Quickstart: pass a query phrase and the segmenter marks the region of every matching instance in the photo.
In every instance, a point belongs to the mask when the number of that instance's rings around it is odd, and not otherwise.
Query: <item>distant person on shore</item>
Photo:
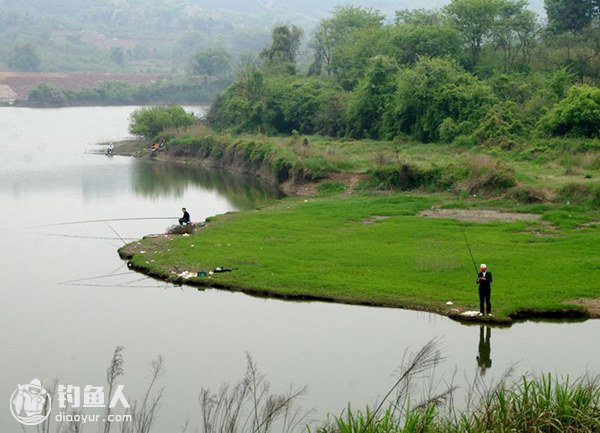
[[[179,219],[179,224],[182,225],[188,225],[190,222],[190,215],[187,211],[185,207],[183,208],[182,209],[183,214],[182,218]]]
[[[485,263],[480,264],[480,271],[476,281],[479,287],[480,312],[478,316],[483,316],[487,311],[487,315],[490,316],[492,315],[491,308],[491,294],[492,272],[487,271],[487,267]]]

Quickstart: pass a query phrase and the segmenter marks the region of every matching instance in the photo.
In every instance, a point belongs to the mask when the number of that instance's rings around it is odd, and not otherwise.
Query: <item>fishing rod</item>
[[[108,222],[104,221],[104,222],[119,238],[123,243],[124,245],[128,244],[126,242],[120,235]]]
[[[101,284],[69,283],[62,284],[66,286],[89,287],[94,287],[117,288],[161,288],[161,285],[134,285],[112,284]]]
[[[31,232],[25,232],[25,234],[34,235],[53,237],[72,238],[80,239],[103,240],[121,240],[123,239],[131,241],[138,239],[138,238],[122,238],[108,237],[96,236],[74,235],[65,234],[51,233]]]
[[[121,221],[128,221],[151,220],[171,220],[179,218],[177,217],[136,217],[134,218],[111,218],[107,219],[87,220],[67,222],[55,223],[49,224],[30,227],[31,228],[36,228],[49,227],[69,225],[83,224],[90,223],[95,223]]]
[[[99,276],[90,277],[72,280],[58,282],[57,284],[63,285],[64,284],[69,284],[78,282],[85,281],[100,279],[104,278],[120,276],[127,275],[131,275],[131,272],[127,271],[129,272],[116,273],[112,273]]]
[[[479,273],[476,263],[474,259],[470,245],[467,238],[465,230],[463,226],[463,234],[469,253],[475,270],[476,274],[480,274]]]

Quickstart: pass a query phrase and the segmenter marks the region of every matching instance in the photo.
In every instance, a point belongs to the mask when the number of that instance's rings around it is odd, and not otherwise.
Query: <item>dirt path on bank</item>
[[[462,221],[477,222],[482,223],[496,221],[508,222],[521,221],[526,221],[533,222],[541,220],[541,216],[537,214],[503,212],[492,210],[470,209],[433,209],[423,211],[418,215],[433,218],[449,218]]]

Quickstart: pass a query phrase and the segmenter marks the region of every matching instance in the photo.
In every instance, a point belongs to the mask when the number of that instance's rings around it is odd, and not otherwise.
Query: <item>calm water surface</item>
[[[518,372],[532,370],[574,375],[598,373],[600,361],[600,321],[566,324],[522,322],[509,329],[491,329],[489,336],[478,327],[463,326],[439,316],[419,312],[318,303],[289,303],[212,290],[183,289],[146,279],[135,273],[70,283],[74,280],[127,272],[115,251],[122,243],[105,223],[32,228],[39,225],[82,220],[142,217],[179,217],[179,209],[186,205],[195,221],[220,213],[257,206],[271,199],[277,192],[253,179],[228,176],[183,166],[100,155],[97,143],[126,138],[129,112],[135,107],[93,107],[60,109],[0,108],[0,228],[3,242],[0,251],[0,321],[2,354],[0,384],[0,401],[6,401],[17,386],[37,377],[48,383],[55,378],[70,385],[103,384],[106,369],[115,346],[125,346],[125,375],[121,380],[130,399],[139,398],[149,375],[148,362],[162,353],[168,370],[160,380],[166,394],[154,432],[176,431],[188,415],[194,425],[199,425],[198,395],[202,387],[218,388],[223,382],[236,380],[244,373],[246,352],[250,353],[271,382],[274,391],[285,391],[291,383],[310,387],[302,406],[316,409],[312,416],[322,420],[327,412],[339,413],[350,401],[356,407],[372,402],[387,391],[407,348],[415,350],[434,337],[440,337],[447,358],[440,371],[449,374],[456,370],[459,382],[476,374],[478,362],[487,366],[486,378],[497,377],[516,362]],[[171,220],[115,221],[110,226],[123,237],[131,239],[163,231]],[[6,406],[0,412],[0,432],[21,432]]]

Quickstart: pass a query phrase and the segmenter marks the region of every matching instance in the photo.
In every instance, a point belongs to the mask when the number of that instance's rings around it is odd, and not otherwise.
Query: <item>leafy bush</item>
[[[149,138],[155,138],[159,133],[167,128],[184,128],[193,125],[197,119],[191,114],[186,113],[182,106],[169,106],[167,107],[155,106],[143,107],[135,110],[130,116],[129,132],[133,134]]]
[[[383,129],[388,137],[394,137],[404,133],[426,142],[440,140],[440,126],[449,118],[460,127],[462,133],[472,132],[490,107],[497,101],[490,87],[461,68],[456,62],[451,60],[422,58],[413,66],[402,71],[398,78],[397,89],[385,112]]]
[[[311,157],[304,160],[303,164],[308,172],[309,177],[312,179],[317,179],[326,177],[328,174],[334,170],[330,162],[324,158],[319,156]]]
[[[487,112],[474,132],[476,137],[480,143],[499,145],[504,148],[510,148],[513,144],[512,138],[523,132],[523,125],[518,116],[516,104],[506,103],[494,107]]]
[[[210,100],[230,82],[225,79],[217,79],[203,80],[193,77],[162,79],[152,83],[139,85],[116,81],[108,81],[102,82],[91,88],[69,89],[61,90],[45,84],[40,85],[30,91],[27,102],[30,106],[53,106],[110,105],[146,104],[150,102],[170,104],[181,103],[198,103]]]
[[[449,188],[453,182],[452,176],[447,173],[447,171],[441,168],[422,169],[409,164],[403,164],[399,167],[395,166],[380,167],[375,169],[370,172],[370,183],[375,186],[386,189],[396,189],[404,191],[422,187],[443,188]]]
[[[507,197],[517,201],[524,204],[541,203],[548,201],[549,195],[546,191],[533,187],[520,186],[512,189],[507,196]]]
[[[560,191],[560,197],[562,201],[572,204],[584,204],[596,209],[600,209],[600,184],[590,185],[570,183],[562,187]]]
[[[318,185],[318,192],[323,195],[331,195],[336,194],[342,192],[346,190],[346,185],[340,182],[334,181],[324,181]]]
[[[268,107],[272,111],[271,126],[275,131],[288,134],[295,130],[303,134],[312,134],[320,131],[316,120],[323,117],[322,113],[328,105],[328,101],[334,99],[336,94],[339,90],[334,82],[314,77],[301,78],[279,77],[271,77],[266,84]]]
[[[345,101],[336,82],[318,77],[299,77],[271,75],[267,76],[259,70],[248,70],[213,103],[206,118],[207,124],[221,130],[230,128],[238,132],[265,132],[290,134],[295,130],[303,134],[325,133],[331,135],[340,135],[344,126]]]
[[[549,135],[558,136],[565,135],[577,137],[585,137],[589,138],[600,137],[600,88],[586,85],[580,86],[573,86],[569,91],[566,98],[557,103],[548,113],[541,118],[540,123],[540,128]]]
[[[46,84],[41,84],[37,86],[37,87],[30,91],[28,98],[28,104],[38,107],[55,106],[63,106],[66,102],[64,97],[60,90]]]
[[[507,166],[487,155],[482,155],[466,162],[465,167],[459,171],[458,175],[465,180],[460,184],[460,188],[466,190],[470,194],[482,193],[487,194],[494,193],[498,193],[516,186],[516,182],[513,171],[510,167]]]
[[[209,125],[218,129],[232,128],[239,132],[243,131],[254,132],[271,132],[270,123],[271,114],[266,99],[266,93],[264,73],[253,67],[249,67],[244,70],[239,79],[226,89],[223,95],[215,100],[206,116],[206,120]]]
[[[195,229],[195,226],[191,224],[183,225],[182,225],[176,224],[178,225],[173,225],[167,228],[167,233],[170,234],[180,235],[193,233]]]
[[[348,121],[348,133],[354,137],[380,138],[384,109],[396,88],[396,84],[395,75],[397,71],[397,65],[385,56],[377,56],[371,60],[371,64],[367,70],[365,75],[360,81],[355,91],[350,98]]]

